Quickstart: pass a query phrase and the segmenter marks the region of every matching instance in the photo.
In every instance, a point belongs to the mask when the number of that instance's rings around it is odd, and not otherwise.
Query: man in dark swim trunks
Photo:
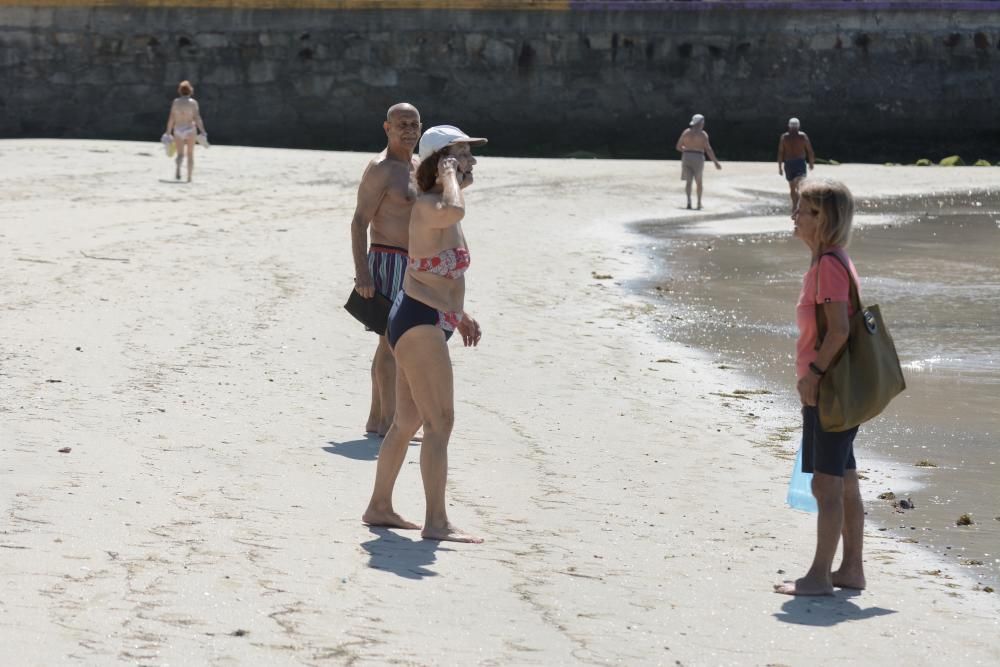
[[[815,165],[815,156],[808,136],[800,130],[800,122],[798,118],[791,118],[788,123],[788,131],[781,136],[779,143],[777,160],[778,164],[779,175],[784,175],[789,185],[792,211],[795,211],[798,201],[798,188],[801,181],[807,174],[807,170],[813,170]]]
[[[400,102],[388,110],[384,127],[387,137],[387,147],[367,165],[359,186],[357,204],[352,223],[352,250],[356,274],[355,289],[362,297],[372,298],[376,291],[392,302],[401,288],[408,255],[410,213],[417,194],[413,178],[419,162],[413,154],[420,137],[421,125],[418,109],[409,104]],[[392,422],[395,408],[395,360],[384,336],[380,336],[372,367],[372,402],[366,428],[367,432],[385,435]],[[371,231],[371,244],[368,248],[369,224]]]

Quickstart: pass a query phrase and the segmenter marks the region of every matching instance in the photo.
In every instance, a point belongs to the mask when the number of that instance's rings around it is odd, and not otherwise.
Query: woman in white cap
[[[708,133],[704,131],[705,117],[700,114],[694,114],[687,129],[683,131],[676,144],[676,150],[681,153],[681,166],[682,170],[681,179],[686,183],[685,188],[687,200],[687,209],[692,209],[691,195],[692,187],[692,180],[696,182],[697,202],[697,209],[702,209],[703,173],[706,155],[712,161],[717,169],[722,169],[721,165],[717,159],[710,143]]]
[[[392,506],[392,492],[411,437],[423,426],[420,462],[426,501],[426,513],[421,535],[426,539],[479,543],[483,541],[452,526],[446,513],[447,448],[454,421],[453,376],[447,341],[457,329],[465,346],[477,346],[482,334],[479,324],[464,310],[465,274],[471,260],[461,224],[466,211],[462,190],[472,184],[475,161],[470,147],[487,143],[485,138],[472,138],[454,126],[440,125],[426,130],[418,144],[421,163],[415,176],[421,193],[412,209],[409,226],[409,259],[404,281],[390,312],[387,337],[397,362],[395,418],[380,448],[373,494],[362,521],[370,525],[414,529],[419,527],[397,515]]]

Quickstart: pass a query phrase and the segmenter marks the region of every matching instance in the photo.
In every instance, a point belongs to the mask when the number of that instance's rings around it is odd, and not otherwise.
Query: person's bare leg
[[[864,509],[860,491],[858,475],[856,470],[846,470],[844,480],[844,520],[842,533],[843,541],[843,556],[840,568],[832,573],[832,582],[835,587],[863,590],[866,586],[863,564],[863,547]]]
[[[686,178],[686,182],[685,189],[687,201],[687,208],[690,209],[692,208],[691,196],[692,190],[692,179],[690,178]]]
[[[179,181],[181,178],[181,166],[183,161],[184,151],[184,142],[180,139],[175,138],[174,142],[175,146],[176,156],[175,160],[176,166],[175,179]]]
[[[703,182],[701,174],[697,174],[696,179],[697,208],[699,210],[703,209],[702,208],[702,202]]]
[[[794,212],[798,204],[799,198],[799,186],[801,185],[802,177],[800,177],[795,179],[789,183],[790,189],[790,194],[792,202],[792,211]]]
[[[817,545],[813,563],[804,577],[791,582],[784,582],[774,586],[775,592],[791,595],[833,595],[833,587],[831,571],[844,522],[844,478],[816,472],[813,478],[812,486],[819,510],[817,520]]]
[[[395,388],[396,363],[391,349],[385,337],[381,335],[374,361],[373,369],[379,395],[378,400],[380,410],[378,414],[376,427],[378,435],[385,435],[392,424],[396,405]]]
[[[384,432],[380,432],[381,406],[379,401],[381,393],[378,384],[378,376],[376,370],[376,366],[378,362],[379,349],[381,348],[382,342],[381,336],[373,358],[370,370],[371,384],[372,389],[371,396],[371,405],[365,428],[366,433],[384,435]]]
[[[450,523],[446,509],[447,449],[454,421],[453,373],[446,341],[441,330],[432,326],[424,325],[410,329],[396,344],[396,366],[406,368],[411,391],[423,424],[423,438],[420,458],[421,472],[427,506],[424,526],[421,535],[426,539],[474,543],[481,543],[482,539],[464,532]]]
[[[187,182],[192,182],[192,177],[194,165],[194,153],[195,137],[193,136],[186,139],[187,149]]]
[[[402,369],[397,369],[395,380],[396,388],[395,392],[398,402],[393,423],[388,430],[379,450],[373,494],[361,520],[368,525],[410,529],[417,529],[419,526],[404,519],[394,511],[392,503],[392,494],[412,436],[420,426],[420,417],[412,396],[406,374]]]

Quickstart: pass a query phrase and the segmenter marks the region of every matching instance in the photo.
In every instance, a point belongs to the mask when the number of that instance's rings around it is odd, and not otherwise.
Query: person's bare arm
[[[707,133],[704,133],[705,143],[705,150],[706,154],[712,161],[717,169],[721,169],[722,167],[715,155],[710,143],[709,138]]]
[[[419,218],[420,224],[433,228],[444,228],[452,226],[461,221],[464,216],[464,197],[459,183],[457,171],[458,163],[454,157],[447,156],[440,159],[438,166],[438,182],[442,184],[443,190],[439,199],[420,198],[414,206],[427,207],[434,209],[425,211]]]
[[[675,147],[678,152],[684,152],[684,140],[688,131],[686,130],[681,133],[681,134],[677,142]]]
[[[777,159],[779,175],[783,175],[784,148],[785,143],[783,135],[779,140],[779,144],[778,148]]]
[[[823,308],[827,323],[827,330],[817,355],[814,365],[824,372],[828,370],[831,363],[848,340],[850,327],[847,302],[834,302],[816,305]],[[820,376],[811,371],[799,380],[797,386],[802,404],[809,406],[817,405]]]
[[[351,225],[352,251],[355,268],[355,289],[363,298],[372,298],[375,293],[374,282],[369,269],[367,256],[368,236],[368,228],[388,187],[388,172],[373,162],[366,168],[359,186],[356,207]]]
[[[175,124],[175,104],[172,103],[170,112],[168,116],[167,126],[166,126],[165,134],[171,134]]]
[[[815,163],[815,155],[808,136],[803,133],[805,141],[805,148],[808,160],[810,170],[814,169]]]
[[[200,114],[200,107],[196,101],[192,100],[194,107],[194,118],[196,125],[202,134],[207,134],[202,118]]]

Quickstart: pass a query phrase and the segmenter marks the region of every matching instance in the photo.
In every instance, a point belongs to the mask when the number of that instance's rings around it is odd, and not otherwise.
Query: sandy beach
[[[564,664],[688,665],[924,664],[985,665],[1000,662],[1000,601],[959,568],[870,527],[866,535],[868,590],[824,599],[793,599],[771,593],[772,583],[802,575],[813,553],[814,517],[784,506],[790,451],[756,446],[766,427],[724,406],[727,394],[758,389],[757,380],[721,367],[695,347],[660,340],[648,325],[649,304],[625,286],[651,269],[630,222],[686,216],[677,162],[481,158],[464,225],[472,251],[466,306],[485,329],[479,349],[450,345],[456,373],[457,420],[450,450],[449,513],[458,525],[487,538],[480,546],[426,543],[413,533],[366,528],[359,520],[372,486],[378,440],[363,435],[374,339],[340,308],[352,284],[349,223],[366,154],[216,147],[199,152],[194,184],[177,184],[158,144],[90,141],[0,140],[0,169],[7,197],[0,235],[3,326],[0,338],[0,641],[8,664],[254,665],[259,664],[553,665]],[[1000,170],[845,165],[817,170],[845,181],[861,198],[992,187]],[[726,163],[722,172],[706,171],[705,220],[753,207],[762,194],[785,191],[773,164]],[[423,514],[416,444],[401,475],[395,507],[411,519]]]

